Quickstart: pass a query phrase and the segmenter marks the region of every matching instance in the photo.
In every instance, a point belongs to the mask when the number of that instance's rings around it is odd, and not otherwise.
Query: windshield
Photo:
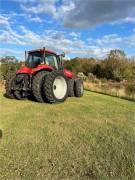
[[[31,68],[35,68],[36,67],[43,62],[43,54],[39,52],[32,52],[31,54],[30,52],[26,61],[26,66],[30,67]]]

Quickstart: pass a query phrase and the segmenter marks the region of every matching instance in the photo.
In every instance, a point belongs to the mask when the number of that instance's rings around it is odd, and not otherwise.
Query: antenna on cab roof
[[[26,62],[27,51],[25,49],[25,60]]]
[[[43,60],[45,64],[45,47],[43,47]]]

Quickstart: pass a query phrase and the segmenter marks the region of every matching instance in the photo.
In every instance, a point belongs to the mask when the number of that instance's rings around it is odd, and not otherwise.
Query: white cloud
[[[35,17],[29,16],[28,15],[28,19],[33,22],[35,22],[42,23],[43,21],[40,17],[36,16]]]
[[[127,22],[128,24],[128,22],[133,23],[135,23],[135,17],[126,17],[123,21],[123,22]]]
[[[79,0],[70,0],[67,6],[70,6],[70,2],[74,3],[74,7],[67,11],[62,11],[61,15],[63,22],[66,27],[75,28],[83,28],[92,27],[101,24],[105,23],[109,23],[117,20],[126,19],[124,18],[130,17],[130,19],[128,18],[127,21],[131,20],[133,16],[134,18],[135,12],[135,1],[133,0],[126,1],[120,0],[108,0],[110,1],[104,0],[98,0],[94,1],[86,0],[85,1]],[[64,5],[59,8],[62,9]]]
[[[101,46],[104,46],[107,45],[105,46],[112,45],[118,44],[122,42],[122,38],[120,37],[116,34],[108,34],[110,35],[106,35],[101,38],[96,40],[96,43]]]
[[[122,37],[117,34],[111,34],[105,35],[97,39],[90,37],[86,40],[82,40],[81,38],[81,34],[78,32],[73,31],[69,33],[67,32],[55,30],[45,30],[42,34],[34,32],[31,30],[23,26],[18,27],[16,31],[12,26],[11,26],[8,18],[3,16],[2,18],[7,21],[6,22],[1,29],[0,38],[1,45],[3,43],[16,45],[28,49],[33,49],[40,48],[44,46],[46,46],[46,48],[51,49],[59,53],[63,52],[63,51],[69,55],[74,54],[75,56],[79,56],[88,57],[92,56],[100,58],[105,56],[109,51],[110,49],[115,48],[120,48],[135,47],[135,34],[134,30],[132,35],[126,37]]]
[[[9,17],[6,17],[2,15],[0,15],[0,25],[9,26]]]
[[[80,37],[80,33],[78,32],[71,32],[69,35],[75,40],[79,39]]]
[[[71,11],[75,9],[75,3],[73,1],[69,0],[63,0],[63,4],[58,8],[57,9],[57,13],[56,18],[62,18],[60,17],[64,18],[65,15]]]
[[[20,13],[10,12],[12,13],[2,14],[0,16],[0,24],[5,24],[3,25],[8,24],[9,26],[9,20],[12,19],[12,22],[16,22],[14,21],[18,18],[25,18],[25,20],[33,22],[41,23],[45,21],[40,17],[38,15],[34,15],[27,13]]]
[[[18,38],[6,31],[4,32],[0,35],[0,42],[3,42],[8,44],[12,44],[25,45],[25,43]]]
[[[128,36],[125,36],[123,37],[117,34],[112,34],[106,35],[100,38],[96,39],[91,39],[88,41],[90,45],[91,44],[95,44],[101,47],[108,47],[112,49],[119,48],[124,48],[126,51],[127,46],[128,47],[130,48],[135,47],[135,32],[133,29],[133,34]]]
[[[84,0],[86,1],[78,0],[61,0],[61,4],[57,5],[57,0],[13,0],[19,2],[20,2],[22,10],[29,14],[50,14],[54,18],[60,22],[66,27],[73,28],[84,28],[93,27],[101,24],[108,23],[116,23],[120,22],[135,23],[135,1],[133,0],[128,0],[130,1],[124,0],[94,0]]]
[[[35,2],[35,0],[12,0],[12,1],[20,3],[24,3]]]
[[[22,47],[26,47],[32,49],[40,48],[44,46],[49,49],[51,49],[59,53],[64,52],[68,55],[73,54],[76,56],[81,56],[85,57],[90,56],[100,57],[104,55],[107,51],[107,49],[98,47],[99,46],[93,46],[87,45],[85,41],[77,39],[69,39],[67,34],[62,31],[51,30],[49,31],[45,31],[42,35],[35,33],[23,26],[20,26],[20,30],[21,34],[20,34],[15,31],[10,27],[3,32],[0,36],[0,41],[9,44],[15,44]],[[16,52],[11,52],[7,50],[6,51],[4,50],[0,55],[12,54],[15,54],[16,56]],[[71,35],[75,35],[74,33]]]
[[[24,1],[25,2],[21,3],[21,6],[22,10],[23,10],[27,13],[32,13],[36,14],[45,13],[50,14],[54,16],[56,15],[56,7],[55,5],[56,1],[54,0],[41,0],[35,1],[37,0],[30,1],[26,1],[28,0]]]
[[[127,38],[126,36],[124,39],[125,43],[130,47],[134,47],[135,49],[135,34],[133,34],[133,35]],[[135,52],[135,51],[134,50],[134,52]]]
[[[126,18],[112,22],[111,24],[114,25],[118,25],[125,24],[126,23],[135,24],[135,17],[126,17]]]
[[[0,57],[3,57],[8,55],[12,56],[23,57],[24,56],[24,52],[11,49],[5,48],[0,48]],[[22,58],[22,60],[23,60],[23,59]]]
[[[23,39],[23,36],[16,32],[11,28],[10,24],[8,24],[8,26],[3,27],[3,29],[1,31],[0,38],[0,42],[3,42],[8,44],[12,44],[25,45],[25,43]]]

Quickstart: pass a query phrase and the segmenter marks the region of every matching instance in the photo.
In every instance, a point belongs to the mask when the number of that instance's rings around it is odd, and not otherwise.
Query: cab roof
[[[28,53],[37,52],[41,52],[41,53],[45,52],[46,53],[55,54],[55,55],[57,54],[53,51],[46,49],[38,49],[34,50],[28,51]]]

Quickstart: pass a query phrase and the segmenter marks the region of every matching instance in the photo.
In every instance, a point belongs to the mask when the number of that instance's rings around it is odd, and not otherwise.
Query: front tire
[[[62,71],[54,71],[50,73],[49,73],[46,78],[44,82],[44,88],[43,86],[44,92],[44,94],[46,98],[49,103],[55,103],[64,102],[66,99],[68,95],[68,89],[67,80]]]

